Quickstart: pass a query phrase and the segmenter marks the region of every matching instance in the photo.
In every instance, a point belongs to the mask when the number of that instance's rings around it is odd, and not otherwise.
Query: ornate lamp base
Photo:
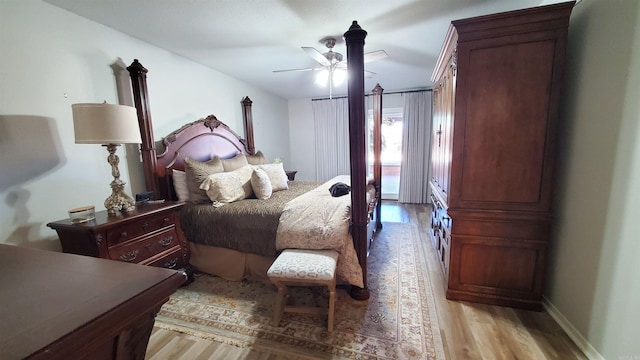
[[[108,211],[108,213],[113,214],[117,211],[131,211],[135,209],[135,200],[126,194],[124,190],[125,183],[118,179],[114,179],[111,183],[112,193],[104,202],[105,207]]]
[[[107,159],[112,168],[112,174],[114,178],[110,185],[112,189],[112,194],[105,200],[104,204],[109,214],[114,214],[118,211],[131,211],[135,209],[135,201],[123,191],[126,183],[119,179],[120,174],[118,167],[119,159],[115,152],[118,145],[114,144],[106,145],[109,155]]]

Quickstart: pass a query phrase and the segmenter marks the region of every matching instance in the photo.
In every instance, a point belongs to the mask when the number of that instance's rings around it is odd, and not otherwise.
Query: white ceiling
[[[346,56],[346,49],[342,35],[355,19],[368,34],[365,41],[365,51],[386,50],[388,58],[366,64],[365,68],[376,73],[374,77],[365,79],[365,90],[369,92],[378,82],[387,92],[431,87],[430,76],[451,20],[559,2],[563,0],[319,0],[315,1],[291,0],[44,0],[47,2],[204,65],[278,95],[286,99],[322,97],[328,96],[329,91],[314,84],[314,72],[295,72],[273,73],[273,70],[296,68],[317,67],[318,63],[302,50],[301,46],[314,47],[324,53],[326,49],[320,40],[328,36],[335,36],[338,40],[334,50]],[[346,84],[334,89],[334,95],[346,94]]]

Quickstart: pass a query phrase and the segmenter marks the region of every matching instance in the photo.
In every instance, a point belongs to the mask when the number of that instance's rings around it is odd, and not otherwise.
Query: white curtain
[[[350,175],[350,170],[348,98],[338,98],[336,99],[316,100],[312,102],[314,117],[316,152],[316,177],[318,181],[326,181],[337,175]]]
[[[404,93],[403,135],[402,144],[402,158],[398,202],[405,203],[427,203],[429,194],[428,182],[429,174],[430,139],[432,112],[432,91],[424,91],[420,92]]]

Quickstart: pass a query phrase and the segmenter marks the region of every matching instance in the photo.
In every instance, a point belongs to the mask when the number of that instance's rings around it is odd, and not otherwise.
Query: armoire
[[[430,189],[432,206],[430,236],[437,251],[445,278],[447,299],[475,302],[540,311],[553,220],[552,211],[552,196],[559,109],[570,12],[574,5],[572,1],[550,5],[452,21],[431,79],[434,83]]]

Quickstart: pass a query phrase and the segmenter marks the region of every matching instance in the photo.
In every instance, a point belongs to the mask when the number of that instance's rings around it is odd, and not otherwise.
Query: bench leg
[[[329,299],[328,320],[328,331],[332,333],[334,325],[335,301],[335,297],[336,293],[335,288],[335,284],[331,285],[333,286],[329,286]]]
[[[285,285],[278,283],[276,285],[278,289],[278,293],[275,306],[273,317],[273,326],[278,326],[281,318],[283,314],[285,305],[287,289]]]

